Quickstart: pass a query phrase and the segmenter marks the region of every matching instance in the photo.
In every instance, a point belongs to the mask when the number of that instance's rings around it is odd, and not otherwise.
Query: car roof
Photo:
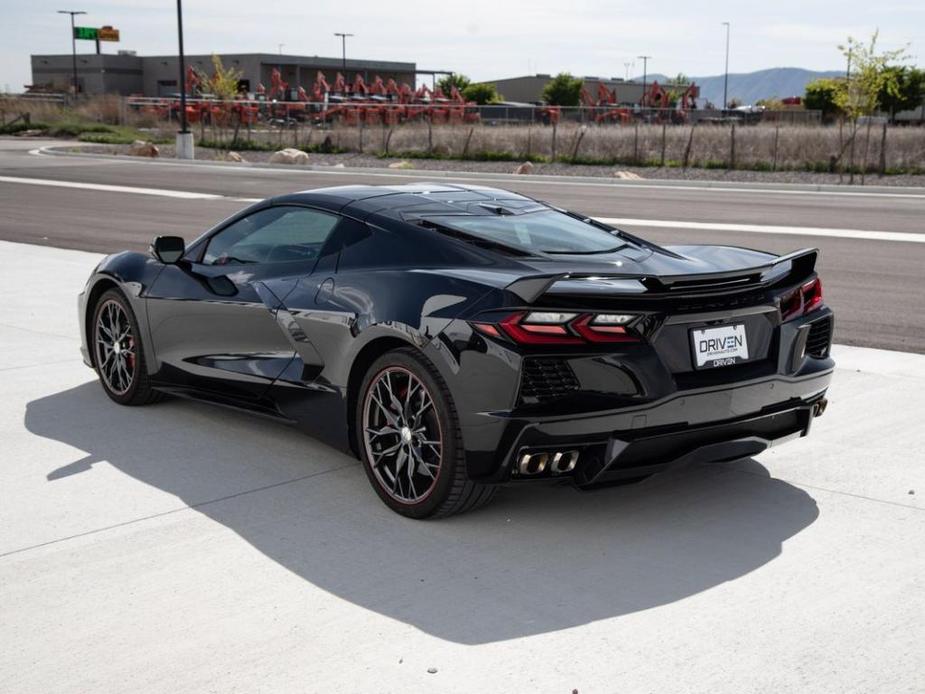
[[[482,186],[465,186],[454,184],[417,182],[403,185],[350,185],[313,189],[276,197],[272,201],[277,204],[291,203],[312,205],[335,211],[349,210],[368,213],[375,212],[399,217],[404,210],[425,206],[436,212],[441,209],[453,213],[466,213],[466,206],[494,201],[508,201],[513,204],[536,203],[531,198],[506,190]]]

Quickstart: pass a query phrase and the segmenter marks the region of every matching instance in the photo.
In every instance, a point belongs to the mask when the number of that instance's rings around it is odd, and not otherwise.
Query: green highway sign
[[[74,38],[78,40],[107,41],[120,41],[120,35],[119,30],[107,25],[100,28],[75,26],[74,29]]]
[[[80,40],[98,40],[98,29],[94,27],[86,27],[76,26],[74,29],[74,38]]]

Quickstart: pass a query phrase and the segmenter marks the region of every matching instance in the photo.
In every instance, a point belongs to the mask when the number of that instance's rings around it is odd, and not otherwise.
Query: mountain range
[[[763,98],[784,98],[790,96],[800,96],[804,94],[806,84],[821,77],[835,77],[844,75],[843,71],[815,71],[790,67],[768,69],[747,73],[729,73],[728,96],[730,101],[734,99],[745,105],[752,104]],[[708,100],[717,105],[722,105],[724,75],[720,75],[690,78],[700,87],[700,104]],[[646,76],[648,84],[655,80],[662,83],[673,78],[660,74],[651,74]],[[641,75],[633,81],[642,81]]]

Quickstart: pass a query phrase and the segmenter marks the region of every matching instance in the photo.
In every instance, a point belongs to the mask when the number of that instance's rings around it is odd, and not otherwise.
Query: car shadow
[[[555,631],[671,603],[738,578],[765,565],[781,553],[782,543],[810,525],[818,516],[817,504],[805,491],[771,477],[757,461],[744,461],[732,466],[696,466],[657,477],[638,485],[581,493],[565,487],[505,488],[485,510],[440,521],[416,523],[393,514],[376,499],[358,462],[280,424],[195,403],[174,400],[146,408],[121,408],[110,402],[95,381],[29,402],[24,423],[31,433],[71,445],[86,454],[47,475],[50,485],[75,474],[92,474],[93,466],[103,460],[134,478],[176,496],[201,513],[235,532],[264,555],[320,588],[350,602],[456,643],[478,644]]]

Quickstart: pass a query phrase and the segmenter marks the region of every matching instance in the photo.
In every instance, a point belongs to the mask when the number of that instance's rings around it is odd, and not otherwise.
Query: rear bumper
[[[831,360],[828,367],[802,377],[777,376],[720,388],[685,391],[646,405],[590,415],[537,419],[509,418],[504,427],[505,433],[497,450],[492,473],[479,479],[486,482],[550,479],[568,479],[582,487],[641,477],[681,463],[731,460],[756,455],[770,446],[808,434],[813,416],[822,409],[825,393],[831,379]],[[579,451],[578,463],[573,471],[559,476],[550,471],[537,475],[519,474],[517,462],[525,453],[567,451]]]

